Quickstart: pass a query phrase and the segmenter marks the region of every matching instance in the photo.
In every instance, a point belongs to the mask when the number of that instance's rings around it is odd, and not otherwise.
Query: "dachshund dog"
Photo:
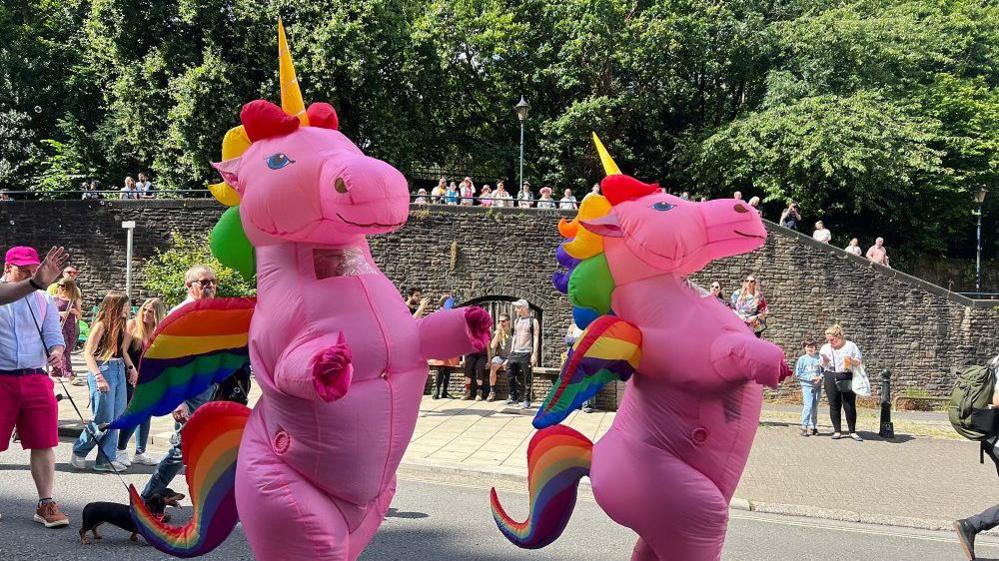
[[[131,533],[130,540],[137,541],[137,530],[132,518],[129,505],[109,502],[93,502],[85,505],[82,516],[83,520],[79,534],[83,545],[91,544],[86,533],[91,532],[95,541],[103,538],[96,529],[102,524],[109,523]],[[152,513],[163,516],[164,523],[169,520],[168,515],[162,514],[167,506],[179,506],[179,500],[184,499],[184,495],[167,488],[149,498],[145,503]]]

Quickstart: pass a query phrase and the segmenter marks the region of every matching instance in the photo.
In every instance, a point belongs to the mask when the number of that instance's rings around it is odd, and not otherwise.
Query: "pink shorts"
[[[0,453],[8,448],[14,428],[17,428],[21,444],[23,449],[44,449],[57,447],[58,441],[58,408],[53,389],[54,385],[47,375],[42,373],[17,376],[0,374]]]

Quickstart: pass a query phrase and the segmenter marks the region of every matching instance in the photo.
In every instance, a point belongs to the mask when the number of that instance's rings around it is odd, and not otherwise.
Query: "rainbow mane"
[[[200,299],[187,304],[164,319],[154,332],[152,341],[142,357],[139,367],[139,380],[132,400],[123,415],[111,424],[111,428],[130,428],[139,424],[149,417],[168,414],[187,398],[203,392],[212,384],[222,381],[244,366],[249,361],[248,332],[256,300],[252,298]]]
[[[584,197],[576,217],[570,222],[562,220],[559,225],[559,234],[569,239],[557,248],[556,257],[560,266],[566,269],[553,274],[553,284],[558,291],[567,295],[573,307],[573,321],[580,329],[584,329],[599,316],[611,314],[611,296],[616,285],[612,276],[603,252],[603,237],[586,229],[580,221],[598,218],[607,215],[611,210],[611,203],[605,196],[590,193]]]
[[[507,515],[499,501],[495,488],[491,489],[490,500],[494,520],[502,533],[517,546],[529,549],[541,548],[555,541],[567,525],[575,504],[579,479],[589,473],[592,456],[592,442],[580,433],[568,427],[558,425],[536,432],[530,443],[528,451],[528,474],[530,513],[525,522],[517,522]]]
[[[148,509],[134,486],[130,486],[132,516],[138,530],[148,542],[159,550],[178,557],[187,558],[203,555],[221,544],[231,532],[238,520],[234,491],[238,449],[250,412],[247,407],[231,402],[210,402],[199,408],[185,426],[183,433],[183,462],[187,466],[186,477],[193,507],[193,516],[184,526],[178,526],[161,523]]]

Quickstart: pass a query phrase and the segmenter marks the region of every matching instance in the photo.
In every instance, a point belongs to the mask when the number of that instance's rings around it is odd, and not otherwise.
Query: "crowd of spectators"
[[[478,189],[471,177],[466,177],[457,184],[442,177],[436,186],[428,192],[425,188],[418,189],[413,198],[414,204],[421,205],[477,206],[485,207],[530,208],[574,210],[578,208],[578,202],[570,189],[564,189],[561,199],[555,199],[553,189],[548,186],[542,186],[535,198],[530,182],[525,182],[515,196],[508,191],[504,181],[498,180],[495,184],[495,188],[486,183]],[[595,184],[594,189],[599,193],[599,186]]]

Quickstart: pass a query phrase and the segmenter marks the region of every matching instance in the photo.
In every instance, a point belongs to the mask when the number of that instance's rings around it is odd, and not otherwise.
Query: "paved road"
[[[506,542],[494,527],[488,511],[487,480],[429,481],[425,477],[400,480],[399,492],[382,530],[361,558],[365,561],[410,561],[417,559],[448,561],[527,561],[540,560],[590,561],[627,560],[634,538],[631,532],[610,522],[588,496],[583,496],[568,528],[560,540],[542,551],[521,551]],[[964,558],[951,534],[776,516],[733,511],[724,561],[826,560],[879,561],[959,561]],[[107,527],[104,541],[86,547],[79,545],[75,530],[46,530],[29,519],[28,504],[34,500],[34,492],[26,466],[28,456],[17,448],[0,455],[0,561],[58,559],[148,561],[168,558],[148,546],[129,543],[126,533]],[[60,445],[57,479],[58,498],[73,522],[72,528],[79,528],[81,507],[93,500],[127,501],[124,489],[113,475],[73,471],[68,465],[69,444]],[[204,559],[234,561],[253,560],[239,527],[227,542]],[[500,490],[513,513],[523,513],[528,498],[519,484],[505,483]],[[979,552],[984,558],[999,559],[999,541],[991,539],[981,544]],[[139,485],[145,482],[149,468],[142,473],[128,475],[126,479]],[[182,481],[173,487],[183,489]]]

